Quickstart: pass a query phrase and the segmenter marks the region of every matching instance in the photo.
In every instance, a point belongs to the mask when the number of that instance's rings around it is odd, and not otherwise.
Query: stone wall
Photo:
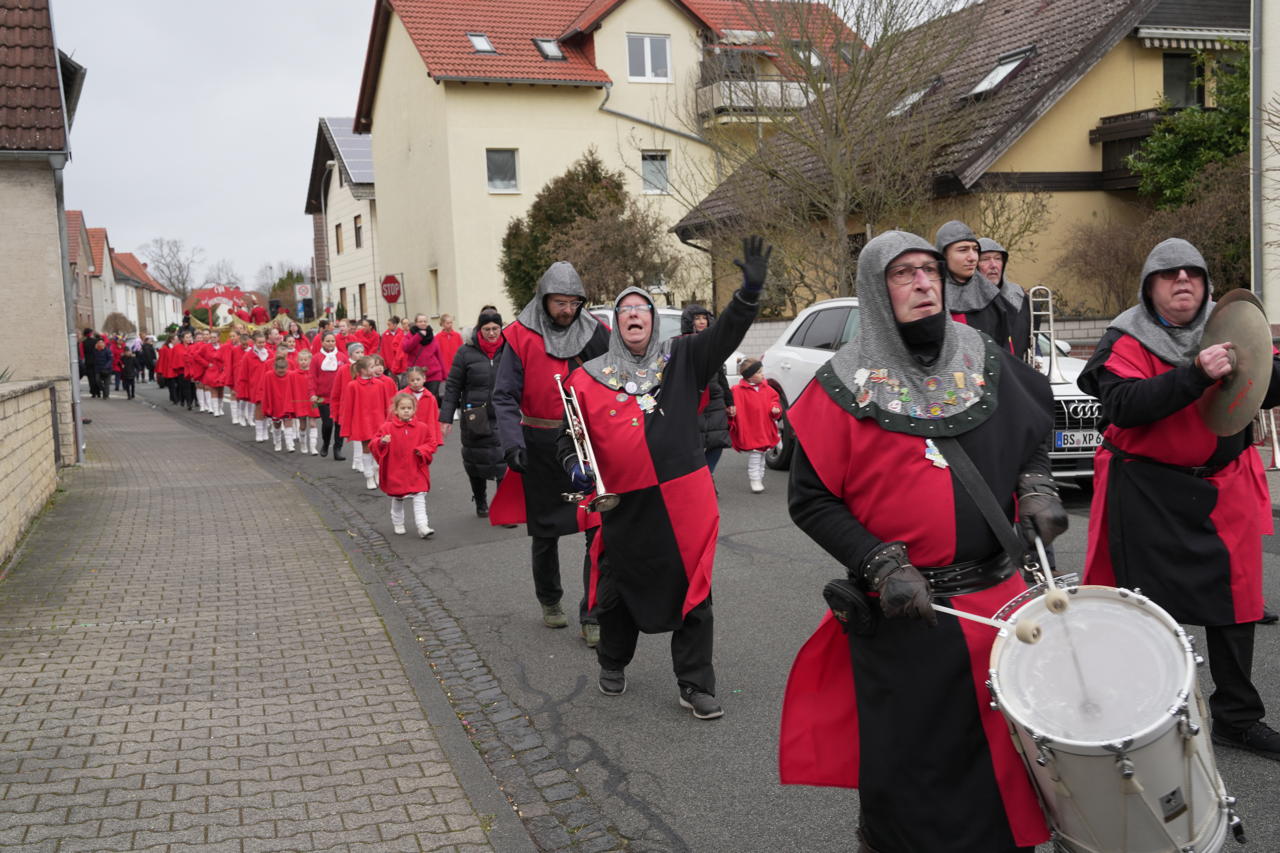
[[[0,573],[6,564],[22,534],[53,493],[57,482],[57,447],[54,439],[52,381],[0,383]]]

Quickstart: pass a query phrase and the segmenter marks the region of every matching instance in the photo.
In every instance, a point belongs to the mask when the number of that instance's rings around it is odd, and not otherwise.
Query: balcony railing
[[[740,79],[724,79],[699,87],[696,92],[696,106],[699,117],[704,120],[720,116],[732,115],[757,116],[763,113],[798,110],[808,105],[811,95],[809,87],[802,83],[787,79],[781,76],[761,76]]]

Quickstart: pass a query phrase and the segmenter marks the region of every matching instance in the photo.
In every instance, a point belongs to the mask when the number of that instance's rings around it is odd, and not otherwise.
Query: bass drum
[[[1049,612],[1044,595],[1023,596],[1011,602],[996,618],[1036,620],[1042,635],[1035,645],[1015,641],[1010,631],[1000,631],[990,657],[990,690],[1025,758],[1053,831],[1056,849],[1073,853],[1214,853],[1224,846],[1229,830],[1242,831],[1216,767],[1208,733],[1202,726],[1207,713],[1196,680],[1197,659],[1188,636],[1165,611],[1140,594],[1110,587],[1088,586],[1068,588],[1069,607],[1061,614]]]

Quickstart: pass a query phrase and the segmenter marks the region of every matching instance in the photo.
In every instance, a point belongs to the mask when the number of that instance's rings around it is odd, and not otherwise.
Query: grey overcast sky
[[[155,236],[178,238],[204,248],[206,266],[226,257],[250,288],[262,263],[287,261],[306,265],[312,254],[310,220],[303,212],[318,117],[353,115],[374,0],[219,0],[215,4],[178,0],[51,0],[58,47],[88,69],[71,136],[72,160],[66,171],[66,207],[83,210],[88,227],[106,227],[116,251],[135,251]]]

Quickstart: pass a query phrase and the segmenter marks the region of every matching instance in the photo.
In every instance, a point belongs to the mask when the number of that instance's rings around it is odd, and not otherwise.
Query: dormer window
[[[998,87],[1033,55],[1035,51],[1033,46],[999,56],[994,68],[968,93],[968,97],[978,98],[994,92]]]
[[[533,42],[544,59],[551,60],[565,60],[565,56],[558,42],[554,39],[533,39]]]
[[[477,53],[496,53],[496,50],[487,35],[482,33],[467,33],[467,36],[470,41],[472,46]]]

